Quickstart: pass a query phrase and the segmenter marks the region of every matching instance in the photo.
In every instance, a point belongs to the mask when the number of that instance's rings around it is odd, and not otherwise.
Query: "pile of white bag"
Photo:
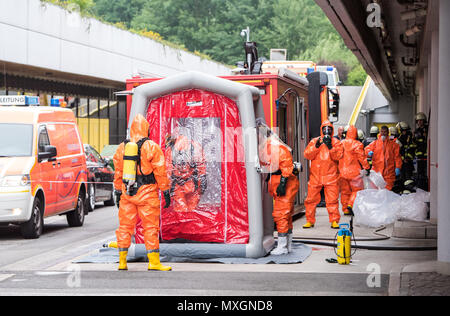
[[[430,193],[420,189],[416,189],[416,193],[401,195],[398,200],[393,206],[396,211],[396,215],[397,219],[401,220],[422,221],[426,220],[428,211],[428,206],[426,203],[430,202]]]
[[[371,227],[378,227],[391,224],[398,220],[423,221],[427,219],[428,207],[427,203],[430,201],[430,193],[419,189],[415,193],[400,195],[385,189],[385,182],[381,174],[371,171],[370,176],[361,176],[353,181],[359,181],[363,183],[364,189],[358,192],[354,205],[353,211],[355,215],[354,220],[355,224]]]

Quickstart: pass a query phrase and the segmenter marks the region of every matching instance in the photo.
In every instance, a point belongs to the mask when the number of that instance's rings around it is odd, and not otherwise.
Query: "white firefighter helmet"
[[[420,113],[417,113],[416,117],[416,121],[421,120],[427,121],[427,117],[426,116],[423,112],[418,112]]]
[[[379,128],[376,126],[372,126],[370,130],[370,134],[378,134],[379,132]]]

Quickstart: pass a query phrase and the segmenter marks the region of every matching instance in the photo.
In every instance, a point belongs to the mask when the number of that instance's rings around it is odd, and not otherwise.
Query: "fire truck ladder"
[[[356,103],[349,121],[348,125],[355,125],[360,113],[362,106],[363,105],[369,89],[371,82],[372,84],[372,80],[369,75],[367,78]]]

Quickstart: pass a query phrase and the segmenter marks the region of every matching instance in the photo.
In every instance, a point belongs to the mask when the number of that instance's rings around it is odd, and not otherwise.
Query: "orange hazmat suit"
[[[380,134],[377,140],[373,142],[365,148],[365,152],[368,156],[373,151],[372,162],[372,169],[376,172],[380,173],[383,177],[386,183],[386,189],[392,190],[396,179],[396,168],[401,169],[402,165],[402,161],[400,153],[400,146],[394,141],[389,139],[387,136],[384,142]]]
[[[363,144],[357,140],[357,128],[353,125],[348,128],[346,139],[342,141],[344,152],[343,157],[339,162],[339,166],[341,190],[341,200],[344,210],[348,205],[352,208],[358,192],[364,188],[359,185],[363,185],[361,181],[358,186],[356,179],[360,176],[361,168],[369,171],[370,167],[367,161]]]
[[[341,141],[331,136],[331,149],[323,142],[324,138],[323,131],[324,127],[330,127],[333,132],[333,125],[327,120],[321,124],[321,137],[314,138],[308,145],[304,152],[304,157],[311,161],[310,176],[308,184],[308,193],[305,202],[305,210],[307,222],[313,225],[315,224],[315,213],[317,204],[321,201],[320,192],[323,186],[325,195],[326,207],[329,214],[329,219],[330,223],[339,222],[340,218],[339,207],[339,189],[338,182],[339,178],[338,165],[339,160],[343,157],[343,147]]]
[[[171,181],[171,193],[173,196],[174,210],[178,212],[193,212],[199,204],[202,193],[206,188],[206,164],[204,154],[200,144],[183,135],[179,135],[176,139],[173,145],[166,148],[165,159],[166,169]]]
[[[294,168],[292,155],[289,148],[278,140],[274,134],[265,140],[263,144],[259,146],[259,154],[261,166],[272,173],[268,185],[268,190],[274,199],[273,218],[276,224],[278,236],[284,236],[292,232],[293,226],[292,221],[292,217],[294,210],[295,198],[298,192],[299,186],[299,180],[293,173]],[[280,197],[278,188],[281,181],[287,180],[284,193]]]
[[[137,174],[142,176],[141,171],[145,175],[153,173],[156,184],[150,184],[142,185],[134,196],[130,196],[126,194],[126,187],[122,180],[123,169],[124,143],[120,144],[113,158],[115,168],[114,183],[115,190],[122,191],[119,209],[119,227],[116,231],[117,242],[119,250],[129,248],[131,241],[131,236],[134,234],[138,216],[141,220],[144,233],[144,240],[146,248],[148,252],[159,252],[159,235],[160,201],[158,195],[158,190],[165,191],[169,190],[169,180],[166,173],[164,155],[159,145],[150,140],[146,140],[142,146],[140,157],[141,168],[137,167]],[[137,115],[133,121],[130,130],[130,141],[135,143],[144,138],[148,137],[149,124],[145,118],[141,115]]]

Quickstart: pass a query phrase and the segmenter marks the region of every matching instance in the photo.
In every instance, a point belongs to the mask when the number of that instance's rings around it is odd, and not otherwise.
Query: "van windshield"
[[[0,157],[17,157],[30,156],[32,155],[33,133],[33,126],[30,124],[20,124],[0,123]]]
[[[334,87],[335,85],[336,87],[336,81],[335,83],[334,75],[332,74],[328,74],[328,86]]]

